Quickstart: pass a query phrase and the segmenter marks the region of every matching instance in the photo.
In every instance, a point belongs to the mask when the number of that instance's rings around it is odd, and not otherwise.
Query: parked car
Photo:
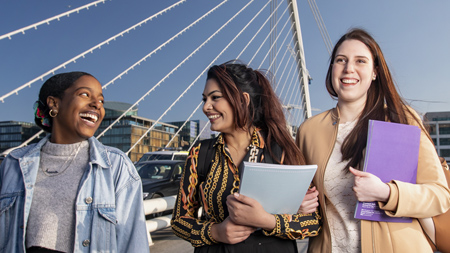
[[[148,152],[143,155],[136,164],[138,164],[142,162],[156,160],[181,160],[185,161],[186,160],[188,155],[188,151],[156,151],[152,152]]]
[[[149,199],[163,197],[167,196],[176,195],[178,192],[179,185],[185,162],[184,160],[155,160],[151,161],[141,162],[135,165],[139,175],[140,175],[142,181],[144,196],[144,200]]]

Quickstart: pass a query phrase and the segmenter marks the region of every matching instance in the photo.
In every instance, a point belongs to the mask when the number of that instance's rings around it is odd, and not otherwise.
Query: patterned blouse
[[[210,231],[213,224],[223,222],[229,214],[226,204],[226,200],[227,196],[238,191],[240,182],[239,171],[243,163],[238,167],[234,164],[222,134],[220,134],[214,146],[215,150],[214,155],[214,159],[204,182],[198,182],[197,165],[198,154],[200,149],[200,144],[192,148],[187,160],[180,184],[180,187],[171,223],[174,233],[181,238],[187,240],[195,247],[199,247],[219,243],[212,238]],[[308,237],[316,236],[320,228],[319,223],[320,217],[317,211],[315,213],[303,215],[301,214],[275,214],[276,222],[276,227],[271,231],[262,230],[266,236],[275,236],[286,239],[301,239]],[[265,162],[263,152],[265,143],[259,131],[255,130],[253,134],[249,150],[242,161],[250,161],[251,152],[250,147],[255,147],[258,149],[257,162]],[[202,220],[197,218],[197,212],[202,205],[207,220]],[[282,194],[282,188],[279,193]]]

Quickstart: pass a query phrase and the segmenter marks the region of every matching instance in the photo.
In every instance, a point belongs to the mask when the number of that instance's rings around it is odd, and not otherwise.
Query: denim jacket
[[[141,180],[132,163],[124,153],[115,148],[105,146],[92,137],[89,140],[89,162],[80,182],[75,205],[76,219],[74,252],[149,252],[149,247],[144,214]],[[25,240],[27,223],[33,196],[34,186],[39,165],[41,148],[49,138],[49,135],[38,143],[11,152],[0,166],[0,253],[7,252],[25,252]]]

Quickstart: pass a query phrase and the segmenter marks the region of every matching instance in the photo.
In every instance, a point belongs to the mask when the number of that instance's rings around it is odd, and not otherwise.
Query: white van
[[[139,160],[137,163],[154,160],[181,160],[185,161],[186,160],[188,155],[188,151],[155,151],[153,152],[148,152],[143,155]]]

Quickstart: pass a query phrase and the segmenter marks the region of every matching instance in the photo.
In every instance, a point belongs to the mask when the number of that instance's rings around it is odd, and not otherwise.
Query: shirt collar
[[[263,149],[265,145],[264,137],[259,128],[255,128],[252,134],[250,146],[255,146],[258,148]],[[222,133],[220,133],[214,145],[214,146],[219,145],[225,145],[224,134]]]

